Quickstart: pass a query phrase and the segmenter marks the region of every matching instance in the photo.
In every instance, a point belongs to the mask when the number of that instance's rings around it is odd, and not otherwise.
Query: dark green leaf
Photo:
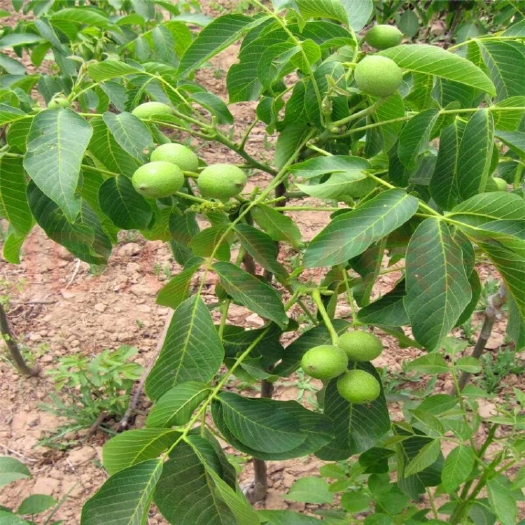
[[[346,459],[352,455],[363,452],[374,446],[379,438],[388,432],[390,428],[390,420],[383,390],[376,400],[368,404],[351,404],[340,396],[337,390],[337,378],[328,382],[324,399],[324,414],[333,420],[334,424],[335,438],[330,444],[317,451],[316,456],[325,461]],[[379,380],[376,370],[370,363],[358,363],[356,367],[371,373]]]
[[[446,210],[450,209],[460,202],[460,198],[458,184],[459,173],[458,168],[459,151],[464,129],[463,123],[457,118],[453,123],[442,130],[440,137],[440,145],[435,169],[430,182],[429,188],[431,196],[439,206]]]
[[[118,227],[126,230],[139,229],[146,229],[151,222],[153,215],[150,204],[138,193],[134,189],[130,179],[124,176],[117,176],[119,177],[109,178],[101,185],[99,193],[99,200],[101,209],[112,221]]]
[[[330,334],[324,325],[320,325],[305,332],[285,349],[282,361],[277,365],[273,371],[274,374],[285,377],[289,375],[299,368],[302,357],[306,351],[313,347],[331,343],[331,339]],[[333,325],[337,333],[340,335],[346,332],[350,326],[348,322],[338,319],[334,319]]]
[[[41,43],[45,41],[42,37],[32,33],[13,33],[3,36],[0,40],[0,49],[17,46],[23,46],[37,43]]]
[[[469,282],[472,292],[472,296],[471,300],[462,313],[456,323],[456,326],[460,326],[469,320],[476,308],[482,291],[482,285],[478,273],[474,269],[469,277]]]
[[[280,213],[269,206],[258,205],[253,208],[251,212],[254,219],[263,230],[275,241],[288,241],[293,247],[297,248],[301,240],[301,233],[299,229],[292,219]]]
[[[461,314],[469,303],[472,295],[463,264],[463,255],[461,249],[454,241],[446,224],[437,219],[428,218],[418,227],[409,244],[406,259],[406,289],[405,308],[411,321],[415,338],[429,350],[439,347],[444,337],[452,330]]]
[[[415,456],[411,458],[409,462],[405,465],[404,476],[407,477],[421,472],[433,464],[438,458],[441,452],[441,445],[440,440],[430,440],[419,450]]]
[[[495,86],[483,71],[468,60],[439,47],[421,44],[413,44],[396,46],[378,53],[393,60],[402,68],[410,71],[432,75],[465,84],[486,92],[492,95],[496,94]]]
[[[103,446],[103,465],[110,475],[114,474],[127,468],[145,461],[156,458],[173,444],[180,435],[180,433],[169,429],[153,428],[141,428],[127,431],[116,435]]]
[[[224,420],[233,435],[244,444],[253,449],[271,453],[285,452],[298,447],[305,441],[306,437],[300,430],[300,423],[298,419],[278,408],[280,402],[274,401],[271,406],[265,400],[246,398],[233,393],[223,392],[218,397],[222,406]]]
[[[141,120],[130,113],[125,112],[118,114],[107,112],[102,116],[105,123],[118,144],[131,156],[143,162],[147,159],[143,151],[153,145],[151,134],[147,126]]]
[[[431,132],[439,116],[439,111],[436,109],[429,109],[416,115],[410,119],[401,132],[398,145],[398,157],[407,169],[416,169],[419,156],[428,149]]]
[[[192,381],[178,385],[164,394],[158,401],[150,412],[146,422],[147,427],[168,427],[184,425],[189,422],[194,411],[209,395],[211,391],[207,384]]]
[[[38,188],[34,183],[30,183],[27,190],[29,206],[37,223],[44,229],[48,237],[67,248],[71,253],[82,260],[91,264],[105,264],[111,248],[111,243],[102,229],[98,219],[84,200],[82,204],[83,212],[74,224],[68,221],[61,209]]]
[[[457,182],[459,193],[463,199],[467,199],[484,191],[488,175],[489,166],[490,166],[493,147],[493,120],[489,111],[485,109],[479,109],[470,119],[465,127],[458,153],[457,164]]]
[[[0,156],[0,216],[8,220],[15,233],[20,237],[26,235],[31,229],[33,225],[33,219],[27,201],[25,176],[22,159],[10,157]]]
[[[400,326],[409,325],[409,319],[404,306],[404,299],[406,294],[405,289],[405,281],[401,280],[394,289],[386,294],[378,300],[360,309],[358,313],[358,318],[361,323],[373,325]]]
[[[229,242],[231,238],[231,235],[226,235],[228,227],[226,224],[216,224],[195,234],[188,244],[188,246],[193,251],[194,255],[202,257],[210,257],[214,255],[216,259],[228,261],[230,260],[230,249]]]
[[[513,151],[518,155],[522,156],[525,155],[525,133],[520,131],[499,131],[496,133],[496,137],[500,140]]]
[[[142,525],[146,522],[154,490],[163,469],[163,461],[159,459],[151,459],[127,468],[119,472],[107,480],[97,493],[85,503],[82,510],[81,525],[97,525],[101,523],[109,525]]]
[[[430,450],[430,454],[435,454],[437,446],[432,444],[435,440],[423,435],[415,435],[404,440],[398,446],[398,456],[399,479],[398,484],[402,491],[409,495],[412,499],[417,499],[419,494],[423,493],[426,487],[433,486],[437,486],[441,481],[441,474],[444,460],[443,455],[438,452],[437,459],[430,465],[421,471],[409,476],[405,476],[405,465],[417,457],[423,449]],[[408,436],[408,431],[399,431],[401,435]],[[417,433],[422,434],[422,433],[413,428]]]
[[[215,424],[221,433],[228,442],[237,449],[247,454],[264,460],[277,461],[289,459],[304,456],[313,453],[330,442],[333,438],[333,427],[330,419],[323,415],[308,410],[295,401],[290,401],[286,402],[279,402],[278,407],[281,412],[284,412],[299,421],[301,434],[305,437],[304,442],[296,448],[282,452],[265,452],[251,448],[237,439],[225,422],[222,405],[218,402],[212,403],[212,413]],[[275,401],[264,400],[270,409],[274,408]]]
[[[78,184],[81,162],[90,140],[93,130],[86,120],[70,109],[45,110],[34,117],[28,139],[27,151],[24,161],[24,167],[32,179],[42,192],[59,205],[67,218],[71,221],[75,220],[80,210],[80,201],[76,198],[75,193]]]
[[[521,53],[510,44],[503,41],[492,41],[474,40],[479,47],[484,61],[487,67],[488,74],[496,88],[497,94],[496,100],[500,101],[511,96],[525,95],[525,56]]]
[[[492,107],[492,111],[491,112],[494,119],[494,125],[496,130],[507,131],[516,131],[518,128],[525,112],[525,96],[514,96],[502,100]],[[510,111],[506,108],[515,108],[515,111]],[[499,111],[498,108],[504,108]]]
[[[405,116],[405,109],[403,99],[397,92],[387,98],[374,113],[376,122],[383,122],[397,119]],[[388,151],[394,146],[397,141],[403,127],[404,123],[402,121],[381,125],[380,130],[383,140],[383,150]]]
[[[107,61],[93,63],[88,66],[88,73],[95,82],[99,82],[113,78],[134,74],[143,73],[143,70],[123,62],[112,60],[105,60]]]
[[[407,194],[401,190],[396,189],[387,191],[368,201],[350,212],[339,215],[312,240],[305,253],[304,264],[308,268],[341,264],[365,251],[370,245],[396,229],[410,219],[417,210],[418,202],[416,198]]]
[[[90,120],[93,127],[93,135],[88,148],[90,153],[95,159],[109,170],[117,175],[123,175],[130,178],[139,166],[139,162],[126,152],[122,148],[117,142],[107,126],[101,117],[97,117]]]
[[[191,99],[210,111],[212,115],[216,116],[219,124],[233,124],[234,119],[227,106],[218,96],[208,92],[199,92],[191,95]]]
[[[27,235],[20,236],[13,231],[12,228],[9,228],[3,247],[3,256],[6,261],[12,264],[20,264],[20,251]]]
[[[302,143],[303,143],[310,133],[310,129],[306,126],[302,124],[292,124],[285,127],[280,133],[276,143],[275,156],[275,164],[278,169],[282,169],[289,161]]]
[[[65,20],[80,23],[86,25],[92,25],[100,27],[106,27],[108,24],[108,18],[107,14],[100,10],[91,8],[74,7],[76,8],[69,8],[61,9],[52,14],[49,18],[51,21],[60,20]]]
[[[269,271],[278,276],[286,276],[286,270],[277,260],[277,248],[274,241],[266,234],[250,225],[244,224],[238,224],[236,227],[236,232],[240,242],[244,249],[252,256],[255,261],[261,265],[264,269]]]
[[[257,516],[248,501],[242,493],[235,482],[231,484],[232,467],[228,462],[218,444],[214,442],[214,437],[205,438],[198,435],[189,435],[187,441],[205,467],[210,487],[214,483],[217,496],[227,505],[234,515],[238,525],[250,525],[259,523]]]
[[[157,400],[167,391],[177,385],[189,381],[200,381],[205,383],[212,379],[219,368],[224,357],[224,350],[214,325],[208,309],[199,295],[194,295],[179,305],[174,315],[167,333],[162,350],[151,372],[146,381],[146,393],[151,398]]]
[[[477,195],[455,207],[448,216],[452,217],[455,221],[465,222],[467,224],[475,226],[482,225],[491,221],[507,219],[510,220],[525,220],[525,201],[521,196],[514,194],[502,192],[489,193]]]
[[[192,260],[188,261],[187,266],[167,283],[160,291],[157,297],[157,304],[175,309],[184,301],[188,298],[190,288],[191,280],[203,261],[203,259],[195,258]]]
[[[288,323],[288,319],[281,299],[276,290],[259,279],[242,270],[234,264],[227,262],[214,263],[213,267],[218,274],[227,293],[232,296],[235,301],[245,306],[262,317],[273,321],[281,327],[285,327]]]
[[[183,74],[187,74],[201,65],[239,39],[251,29],[266,21],[265,17],[253,19],[247,16],[231,14],[217,18],[202,30],[192,44],[186,51],[182,57],[179,69]]]
[[[158,482],[154,497],[155,503],[161,512],[170,522],[182,525],[194,525],[198,523],[221,524],[232,524],[242,523],[247,525],[246,521],[238,522],[231,509],[219,494],[217,485],[212,473],[214,472],[218,479],[220,478],[208,462],[212,460],[214,469],[221,469],[218,459],[210,445],[205,457],[202,457],[203,449],[199,455],[190,444],[183,442],[178,444],[170,454],[170,459],[164,465],[162,475]],[[207,462],[203,463],[206,458]]]

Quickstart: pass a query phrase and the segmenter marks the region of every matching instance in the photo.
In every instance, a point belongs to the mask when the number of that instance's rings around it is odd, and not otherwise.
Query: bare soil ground
[[[153,355],[169,311],[155,304],[156,294],[166,282],[165,267],[174,275],[181,269],[173,260],[167,246],[157,241],[147,242],[132,233],[123,234],[106,268],[101,273],[76,260],[64,249],[45,238],[37,227],[24,246],[22,263],[17,267],[0,261],[0,278],[8,284],[11,300],[10,321],[18,340],[30,348],[42,370],[40,377],[22,379],[5,359],[0,360],[0,455],[8,455],[22,460],[31,470],[34,479],[13,483],[0,492],[0,503],[15,509],[29,494],[48,494],[65,501],[55,517],[68,525],[79,524],[82,504],[100,487],[107,477],[101,466],[101,450],[108,436],[100,431],[78,446],[65,450],[39,447],[39,440],[65,422],[39,407],[55,389],[46,372],[54,368],[59,357],[76,354],[95,356],[106,348],[115,349],[124,343],[138,348],[137,362],[146,367]],[[283,497],[297,478],[316,474],[323,462],[312,457],[279,462],[270,462],[268,466],[270,491],[267,500],[259,508],[305,510],[305,504],[287,502]],[[210,68],[198,72],[198,79],[212,91],[226,99],[223,74],[235,60],[235,53],[227,52],[216,59]],[[403,363],[421,355],[420,351],[412,348],[401,349],[393,338],[384,336],[386,351],[375,363],[395,374],[401,372]],[[330,220],[327,212],[292,213],[306,240],[311,238]],[[207,162],[238,162],[240,158],[218,144],[195,144],[199,155]],[[297,375],[276,384],[275,399],[307,399],[314,394],[297,388]],[[259,327],[260,319],[241,307],[232,306],[229,323]],[[232,109],[240,131],[253,122],[254,110],[252,104],[237,104]],[[263,144],[264,128],[256,128],[248,144],[248,150],[261,158],[270,157]],[[488,414],[494,407],[494,403],[503,402],[510,388],[519,384],[517,376],[507,376],[500,397],[485,406]],[[504,343],[504,321],[498,322],[487,348],[494,350]],[[373,295],[378,296],[391,289],[399,274],[392,273],[383,276]],[[143,426],[149,402],[144,398],[138,408],[143,412],[134,420],[134,429]],[[253,173],[247,192],[256,185],[264,185],[267,179],[262,173]],[[242,484],[252,479],[252,467],[248,460],[240,477]],[[350,308],[342,300],[336,312],[339,317],[350,318]],[[447,378],[440,378],[435,392],[449,391],[451,384]],[[154,525],[167,523],[154,510],[147,524]],[[288,264],[296,252],[286,248],[281,254],[282,263]],[[394,419],[402,416],[399,403],[393,400],[390,405]],[[212,300],[214,277],[210,276],[204,299]],[[497,277],[490,267],[480,267],[484,280]],[[308,276],[316,280],[321,278],[321,272],[313,272]],[[10,8],[10,1],[1,0],[0,7]],[[82,438],[86,434],[81,433],[70,438]],[[474,323],[481,323],[478,315]]]

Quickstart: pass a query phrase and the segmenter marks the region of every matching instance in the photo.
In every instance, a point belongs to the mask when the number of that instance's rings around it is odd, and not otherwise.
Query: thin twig
[[[58,302],[59,301],[54,301],[36,300],[32,300],[30,301],[10,301],[10,304],[23,306],[23,305],[44,304],[54,304]]]
[[[77,259],[76,265],[71,277],[65,288],[66,289],[72,284],[79,270],[81,261],[79,260],[81,259]]]
[[[35,463],[39,461],[40,460],[29,458],[14,450],[13,450],[2,444],[0,445],[3,449],[6,455],[10,454],[15,455],[27,462],[31,462]]]
[[[103,410],[100,414],[96,420],[89,429],[85,437],[85,441],[87,441],[95,434],[99,427],[107,416],[108,415],[107,411]]]
[[[136,390],[124,415],[117,429],[117,432],[121,432],[127,429],[130,417],[135,410],[143,390],[146,380],[154,365],[162,349],[164,341],[172,319],[174,312],[172,309],[167,318],[163,330],[159,338],[154,354],[143,373],[137,386]]]

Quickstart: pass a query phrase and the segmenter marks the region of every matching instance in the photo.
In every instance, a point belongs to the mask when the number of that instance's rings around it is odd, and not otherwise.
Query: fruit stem
[[[315,303],[316,304],[330,335],[333,345],[337,347],[339,337],[333,325],[324,305],[322,301],[321,295],[318,289],[314,289],[311,293],[312,298]]]
[[[349,116],[339,120],[332,123],[332,125],[337,127],[342,126],[352,121],[357,120],[363,117],[367,116],[372,113],[377,109],[386,101],[386,97],[380,98],[368,107]]]
[[[338,211],[345,208],[332,207],[326,206],[328,207],[308,206],[296,206],[298,207],[290,206],[285,206],[281,207],[274,207],[275,210],[283,212],[286,211]]]
[[[204,199],[191,195],[181,192],[177,192],[174,194],[178,197],[196,202],[201,203],[209,203],[209,201],[205,199]]]

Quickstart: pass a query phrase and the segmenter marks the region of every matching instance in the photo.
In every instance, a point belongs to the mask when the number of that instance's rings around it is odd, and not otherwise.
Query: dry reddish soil
[[[55,517],[68,525],[79,524],[82,504],[100,487],[107,477],[101,466],[101,449],[109,436],[99,430],[86,440],[86,431],[66,437],[82,441],[77,446],[63,450],[39,446],[39,440],[65,422],[40,408],[40,403],[49,402],[49,393],[55,390],[47,372],[56,367],[58,358],[76,354],[93,357],[105,349],[115,349],[124,343],[138,348],[135,361],[146,367],[152,358],[169,311],[155,304],[156,295],[167,279],[164,268],[174,275],[181,269],[173,260],[167,246],[158,241],[148,242],[131,232],[122,234],[106,269],[94,271],[86,264],[74,259],[66,250],[47,239],[37,227],[24,245],[22,262],[18,267],[0,261],[0,277],[11,300],[10,319],[16,338],[30,349],[42,371],[38,378],[22,379],[4,357],[0,361],[0,454],[21,459],[32,472],[33,478],[12,484],[0,491],[0,503],[14,509],[29,494],[48,494],[65,501]],[[304,504],[287,502],[283,497],[297,478],[314,475],[323,463],[312,456],[281,462],[268,462],[269,492],[266,502],[257,504],[259,508],[309,510]],[[226,99],[224,73],[235,60],[235,53],[230,51],[218,57],[211,67],[198,72],[198,80]],[[421,351],[411,348],[401,350],[393,338],[384,335],[385,353],[374,363],[395,374],[401,372],[403,363],[420,355]],[[330,220],[327,212],[296,212],[291,215],[297,222],[306,240],[310,239]],[[222,145],[193,143],[200,156],[207,162],[240,162],[239,158]],[[313,400],[314,392],[297,388],[298,379],[295,375],[276,384],[275,398]],[[232,324],[259,327],[262,320],[242,307],[232,306],[229,320]],[[253,131],[247,150],[262,159],[270,160],[270,152],[263,147],[264,128],[258,127]],[[237,122],[237,133],[253,122],[253,104],[235,104],[232,110]],[[518,377],[510,375],[506,377],[504,388],[496,399],[484,404],[483,409],[488,415],[497,403],[503,402],[511,386],[518,386]],[[399,275],[395,272],[383,275],[374,291],[375,298],[391,289]],[[504,320],[497,323],[488,347],[493,352],[504,343]],[[251,462],[238,458],[244,466],[240,479],[243,486],[248,485],[253,476]],[[144,398],[139,405],[139,413],[134,422],[134,429],[143,426],[149,402]],[[267,176],[254,172],[246,191],[265,184]],[[213,301],[214,277],[210,274],[204,296],[204,300]],[[352,312],[342,299],[337,309],[337,317],[349,318]],[[478,269],[485,280],[498,278],[489,266],[482,265]],[[446,378],[439,378],[435,392],[449,391],[452,383]],[[399,403],[393,395],[390,406],[394,419],[402,417]],[[287,266],[296,251],[283,249],[280,260]],[[153,510],[148,525],[165,524],[165,520]],[[304,277],[319,281],[321,272],[312,272]],[[474,325],[479,327],[482,315],[476,314]],[[10,8],[10,1],[2,0],[0,7]],[[425,386],[422,382],[410,387],[420,389]],[[313,391],[320,383],[312,381]],[[309,198],[305,204],[317,202]],[[235,453],[226,446],[227,453]]]

